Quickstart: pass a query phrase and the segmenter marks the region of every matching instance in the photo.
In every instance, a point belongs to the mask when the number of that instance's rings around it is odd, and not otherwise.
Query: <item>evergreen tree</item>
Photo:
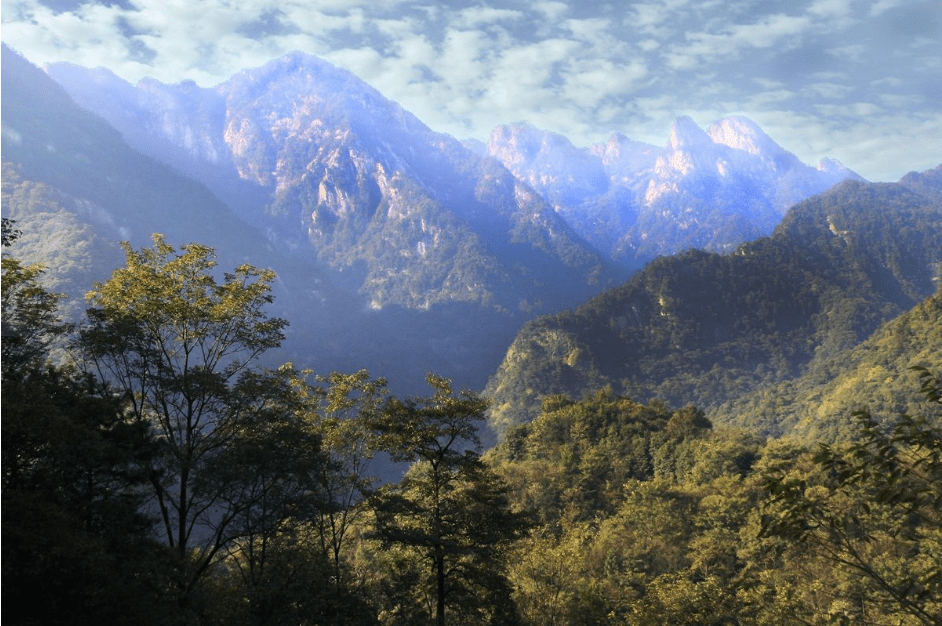
[[[434,605],[434,623],[444,626],[446,620],[459,623],[509,623],[516,619],[505,574],[505,552],[512,541],[523,535],[527,527],[525,517],[511,509],[506,486],[480,459],[476,424],[482,421],[487,402],[467,390],[454,394],[449,380],[430,374],[426,379],[436,394],[425,398],[390,401],[376,424],[382,448],[387,449],[394,460],[414,462],[401,483],[381,488],[372,498],[376,513],[376,535],[386,545],[410,548],[429,568],[421,584]]]

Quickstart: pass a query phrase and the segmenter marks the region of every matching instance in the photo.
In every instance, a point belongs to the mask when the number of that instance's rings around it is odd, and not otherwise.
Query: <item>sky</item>
[[[723,117],[742,114],[756,122],[779,144],[810,165],[825,157],[835,158],[870,181],[895,181],[910,171],[922,171],[942,164],[942,2],[935,0],[647,0],[638,1],[536,0],[505,1],[327,0],[0,0],[1,39],[36,65],[59,61],[106,68],[132,83],[148,76],[171,84],[190,79],[207,88],[223,82],[241,69],[255,67],[296,50],[315,55],[355,74],[438,132],[485,141],[497,125],[520,122],[565,135],[580,148],[606,141],[614,133],[665,146],[675,119],[686,114],[704,128]]]

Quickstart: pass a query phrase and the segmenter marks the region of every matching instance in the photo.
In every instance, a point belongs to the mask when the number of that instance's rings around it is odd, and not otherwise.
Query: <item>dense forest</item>
[[[942,623],[942,367],[938,351],[921,352],[920,337],[939,337],[942,289],[879,329],[855,356],[838,386],[880,389],[884,378],[903,378],[920,399],[903,407],[889,401],[842,415],[826,445],[795,437],[770,439],[756,430],[719,425],[695,406],[633,399],[605,384],[580,397],[548,395],[529,422],[508,427],[500,444],[484,452],[479,439],[489,401],[430,372],[428,395],[401,397],[369,372],[315,374],[292,366],[264,367],[262,357],[277,350],[290,322],[269,315],[275,274],[246,264],[221,271],[212,248],[195,243],[175,246],[156,234],[151,247],[124,246],[124,262],[107,280],[89,285],[84,318],[76,327],[62,322],[60,296],[43,284],[43,268],[16,259],[17,226],[4,219],[2,307],[3,597],[7,618],[18,624],[651,624],[809,624],[928,625]],[[381,482],[371,474],[379,458],[404,464],[400,480]]]
[[[488,422],[498,434],[538,416],[543,398],[562,391],[578,397],[586,389],[611,386],[616,392],[646,402],[658,399],[676,406],[696,404],[717,424],[741,426],[771,436],[786,435],[812,408],[801,403],[818,393],[818,386],[831,384],[851,351],[883,325],[935,292],[942,270],[942,167],[894,184],[869,184],[850,180],[792,207],[772,236],[745,243],[728,255],[695,250],[654,260],[622,286],[606,291],[572,310],[532,320],[522,327],[484,393],[492,402]],[[942,351],[940,332],[926,335],[928,353]],[[912,390],[900,386],[894,393],[912,395]],[[860,407],[842,405],[849,412]]]

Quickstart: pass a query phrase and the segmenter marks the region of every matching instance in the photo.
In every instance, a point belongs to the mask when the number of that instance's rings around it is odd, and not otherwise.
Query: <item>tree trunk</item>
[[[435,557],[437,584],[437,595],[436,622],[437,626],[445,626],[445,573],[444,554],[441,545],[435,546]]]

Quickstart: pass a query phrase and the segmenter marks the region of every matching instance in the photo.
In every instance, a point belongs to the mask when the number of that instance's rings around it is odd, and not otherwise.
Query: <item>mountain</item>
[[[49,71],[82,88],[76,97],[105,118],[79,107],[61,85],[4,46],[3,101],[4,214],[16,218],[25,235],[12,254],[51,265],[48,279],[70,295],[72,316],[81,314],[83,292],[122,261],[115,242],[126,239],[136,246],[148,245],[151,232],[163,232],[171,244],[195,241],[216,247],[221,268],[248,262],[275,269],[279,276],[274,313],[291,321],[288,340],[278,358],[321,371],[366,369],[387,377],[400,393],[421,393],[428,370],[453,378],[457,387],[482,388],[522,323],[532,315],[565,309],[622,280],[625,274],[600,257],[535,193],[494,160],[478,155],[450,137],[439,135],[351,75],[311,57],[295,54],[238,75],[215,89],[145,81],[135,88],[106,71],[59,65]],[[72,268],[67,283],[58,278],[63,249],[74,256],[93,240],[96,252],[63,265]],[[37,189],[57,201],[34,203]]]
[[[856,432],[852,418],[854,412],[864,409],[883,418],[923,414],[926,400],[920,392],[919,374],[911,369],[918,366],[938,370],[942,353],[942,284],[940,289],[910,310],[883,325],[862,343],[819,365],[800,376],[745,395],[723,404],[717,412],[732,416],[731,425],[754,430],[768,425],[801,441],[838,441],[850,439]]]
[[[28,263],[45,263],[47,288],[67,294],[66,315],[75,322],[84,311],[84,295],[96,280],[103,280],[125,259],[116,242],[126,240],[136,247],[150,245],[152,232],[162,232],[173,245],[197,241],[215,248],[220,266],[228,269],[244,263],[278,269],[275,314],[297,320],[302,312],[309,317],[306,324],[289,329],[289,337],[299,342],[315,336],[314,347],[332,351],[323,338],[350,337],[343,324],[358,319],[362,305],[332,283],[329,276],[312,262],[286,257],[257,229],[245,223],[204,186],[129,147],[118,132],[99,117],[77,106],[47,75],[4,45],[2,51],[2,151],[3,165],[2,190],[3,216],[13,218],[22,235],[7,252]]]
[[[440,302],[481,298],[481,291],[471,286],[482,274],[506,286],[520,281],[495,275],[494,260],[525,247],[550,253],[538,259],[548,277],[560,270],[577,283],[606,271],[594,251],[632,272],[654,257],[694,247],[727,252],[740,243],[771,233],[790,206],[856,174],[834,161],[824,160],[813,169],[779,146],[754,123],[742,117],[725,118],[704,131],[688,118],[677,119],[666,146],[658,147],[615,135],[605,144],[578,149],[565,137],[521,124],[497,127],[486,145],[438,134],[351,74],[314,57],[293,53],[259,68],[248,69],[210,90],[189,83],[166,85],[147,78],[134,87],[104,69],[90,70],[67,64],[53,64],[46,70],[79,104],[107,119],[134,148],[200,181],[246,219],[292,247],[314,245],[318,258],[349,274],[355,265],[364,268],[352,278],[375,306],[427,307]],[[457,260],[462,276],[451,273],[444,289],[441,275],[422,273],[423,260],[405,261],[422,247],[428,252],[427,231],[412,230],[403,238],[401,220],[386,225],[376,207],[401,193],[439,215],[448,214],[457,218],[440,224],[442,231],[469,226],[484,254],[470,265]],[[510,306],[500,285],[483,297]],[[377,248],[395,251],[376,264]],[[440,254],[432,263],[441,270],[449,261]],[[537,278],[537,290],[556,283]],[[418,277],[403,282],[406,268]],[[532,293],[522,299],[530,309]]]
[[[372,310],[395,306],[417,311],[461,301],[514,314],[557,310],[590,296],[622,276],[567,225],[548,203],[494,160],[482,157],[449,136],[435,133],[407,112],[352,75],[313,57],[296,53],[240,73],[213,89],[202,89],[190,83],[170,86],[147,80],[134,88],[108,72],[58,64],[47,70],[82,105],[104,116],[139,151],[171,164],[225,198],[241,185],[246,201],[230,200],[241,217],[265,230],[270,241],[331,267],[341,281],[365,296]]]
[[[778,145],[754,123],[743,117],[724,118],[704,131],[686,116],[675,121],[667,146],[660,148],[615,134],[608,142],[585,149],[575,148],[566,138],[522,124],[499,127],[491,134],[486,153],[503,162],[514,174],[540,192],[579,233],[609,257],[634,267],[656,256],[696,248],[725,252],[746,241],[770,234],[791,205],[823,191],[843,180],[861,178],[835,161],[825,160],[812,169]]]
[[[771,237],[757,239],[728,254],[694,251],[653,261],[624,285],[601,294],[576,310],[537,319],[524,325],[484,393],[492,399],[491,422],[498,433],[536,416],[542,398],[562,393],[577,397],[589,390],[607,385],[643,403],[657,398],[675,406],[698,404],[715,424],[729,423],[735,417],[720,407],[746,393],[811,372],[844,355],[886,322],[933,293],[942,275],[942,196],[928,184],[875,184],[849,180],[792,208]],[[768,416],[767,422],[749,425],[762,433],[780,435],[789,425]],[[926,172],[924,181],[936,176]]]
[[[173,242],[201,241],[218,249],[222,267],[248,262],[278,271],[277,313],[293,323],[284,353],[300,365],[349,370],[363,368],[420,386],[428,369],[456,379],[456,385],[482,389],[520,327],[528,319],[572,308],[624,280],[637,263],[651,255],[696,244],[721,249],[776,224],[787,204],[852,174],[833,162],[808,169],[747,120],[730,117],[705,132],[687,119],[678,120],[666,149],[615,136],[604,146],[578,150],[567,139],[525,127],[501,127],[486,145],[440,135],[352,75],[315,58],[296,53],[239,73],[215,88],[146,80],[133,87],[110,72],[56,63],[44,73],[4,47],[4,210],[36,235],[25,236],[16,254],[69,269],[74,310],[81,310],[81,292],[118,262],[114,241],[124,239],[146,246],[150,232],[161,231]],[[891,282],[903,275],[893,270],[879,297],[913,297],[923,286]],[[671,271],[673,261],[661,259],[648,273]],[[905,274],[909,262],[902,253],[892,258]],[[708,253],[687,253],[685,259],[714,259]],[[54,267],[49,280],[63,273]]]

